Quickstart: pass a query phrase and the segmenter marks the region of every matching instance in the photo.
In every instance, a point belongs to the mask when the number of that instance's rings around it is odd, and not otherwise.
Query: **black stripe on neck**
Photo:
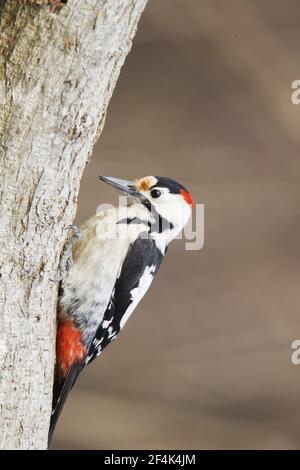
[[[148,199],[145,198],[145,201],[142,202],[155,219],[155,223],[149,223],[151,233],[161,233],[167,230],[172,230],[175,226],[165,218],[158,213],[156,209],[151,203]]]
[[[117,222],[119,224],[126,224],[128,225],[132,223],[135,224],[141,224],[148,225],[149,229],[149,233],[162,233],[167,230],[172,230],[175,226],[165,218],[160,215],[155,208],[147,198],[143,198],[142,203],[148,210],[154,218],[154,222],[143,220],[137,217],[127,218],[122,219]]]

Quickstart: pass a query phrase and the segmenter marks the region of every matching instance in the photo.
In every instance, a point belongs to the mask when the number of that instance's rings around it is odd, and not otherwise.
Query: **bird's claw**
[[[80,239],[80,231],[79,227],[78,227],[75,225],[71,225],[67,226],[64,230],[70,230],[70,228],[73,232],[72,239],[70,240],[74,239],[74,242],[76,239],[76,241]]]
[[[60,280],[61,281],[73,265],[73,259],[72,252],[73,246],[80,238],[80,229],[75,225],[70,225],[65,228],[65,230],[71,230],[73,231],[72,235],[69,239],[65,245],[60,261],[59,266],[59,272],[61,273]]]

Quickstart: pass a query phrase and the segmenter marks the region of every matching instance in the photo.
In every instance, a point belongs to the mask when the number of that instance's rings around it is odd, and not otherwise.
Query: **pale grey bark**
[[[59,9],[52,6],[60,1],[28,0],[0,0],[0,209],[0,449],[46,449],[52,396],[57,290],[58,285],[49,279],[56,278],[60,255],[67,233],[63,230],[73,221],[81,176],[95,141],[102,129],[108,104],[121,67],[130,48],[139,18],[148,0],[70,0]]]

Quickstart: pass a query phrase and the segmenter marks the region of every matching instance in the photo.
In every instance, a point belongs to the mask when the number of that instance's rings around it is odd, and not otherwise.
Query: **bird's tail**
[[[53,394],[52,413],[50,423],[48,438],[48,444],[50,444],[55,428],[57,422],[67,397],[83,367],[82,364],[75,362],[71,367],[68,372],[67,376],[62,380],[56,368],[53,390]]]

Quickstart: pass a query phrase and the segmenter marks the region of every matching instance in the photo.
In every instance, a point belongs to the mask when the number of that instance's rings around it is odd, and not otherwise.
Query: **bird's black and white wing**
[[[145,238],[139,237],[132,244],[126,256],[112,293],[110,301],[104,315],[103,320],[97,330],[89,350],[85,363],[85,365],[89,364],[95,357],[99,356],[106,346],[113,340],[114,340],[137,305],[147,291],[163,259],[163,255],[151,238]]]

